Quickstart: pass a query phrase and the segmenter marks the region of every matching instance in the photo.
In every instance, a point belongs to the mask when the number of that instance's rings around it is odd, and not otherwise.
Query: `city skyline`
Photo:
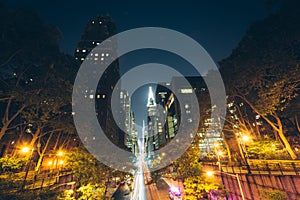
[[[99,15],[105,16],[110,15],[115,22],[116,32],[124,31],[133,28],[148,26],[155,26],[169,28],[179,31],[186,34],[194,39],[202,45],[208,52],[216,63],[221,60],[227,57],[236,46],[246,31],[249,24],[256,20],[265,16],[268,12],[264,3],[258,0],[241,3],[240,1],[211,3],[207,2],[190,3],[182,5],[174,2],[154,2],[148,5],[158,12],[153,13],[148,9],[138,3],[131,3],[119,2],[109,3],[108,1],[100,2],[94,1],[84,4],[61,2],[54,2],[47,6],[38,2],[30,1],[25,3],[21,1],[7,2],[4,5],[21,8],[32,9],[38,12],[47,22],[56,26],[61,30],[63,37],[59,42],[61,50],[68,54],[73,55],[76,50],[77,44],[86,25],[89,20]],[[187,62],[168,53],[160,51],[146,50],[148,51],[134,52],[119,58],[119,65],[121,76],[134,66],[149,62],[157,62],[168,65],[186,75],[194,74],[192,67]],[[135,92],[132,99],[136,116],[136,121],[138,125],[142,125],[146,111],[143,105],[146,100],[146,95],[147,91],[142,91],[146,86]],[[75,10],[66,16],[63,11],[64,10]],[[52,15],[52,10],[57,10],[56,15]],[[190,23],[193,21],[197,21],[197,23]]]
[[[168,200],[196,199],[271,200],[294,200],[300,198],[300,192],[297,186],[300,182],[300,48],[300,0],[257,0],[246,2],[235,1],[225,2],[212,1],[176,2],[135,1],[127,2],[114,0],[81,2],[51,1],[38,2],[17,0],[0,4],[0,199],[63,199]]]

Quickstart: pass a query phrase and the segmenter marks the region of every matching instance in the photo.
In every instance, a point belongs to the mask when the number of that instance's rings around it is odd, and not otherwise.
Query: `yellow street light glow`
[[[27,153],[31,150],[27,147],[24,147],[21,149],[22,153]]]
[[[222,150],[221,152],[220,150],[218,153],[219,156],[222,156],[223,154]]]
[[[206,175],[210,177],[214,175],[214,172],[212,171],[208,171],[207,170]]]
[[[243,137],[242,135],[242,140],[246,142],[250,140],[249,136],[245,135]]]
[[[48,165],[52,165],[52,161],[48,161]]]
[[[57,156],[63,156],[64,152],[63,151],[59,151],[57,154]]]
[[[61,165],[65,164],[64,163],[64,161],[62,160],[58,163]]]

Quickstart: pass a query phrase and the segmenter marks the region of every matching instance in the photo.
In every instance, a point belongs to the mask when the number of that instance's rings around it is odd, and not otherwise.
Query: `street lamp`
[[[60,157],[64,155],[64,152],[60,150],[60,151],[57,152],[57,156],[59,156]]]
[[[248,155],[247,150],[245,144],[246,143],[250,141],[250,137],[247,135],[243,135],[241,138],[242,146],[246,156],[247,159],[248,157]]]
[[[228,173],[220,171],[219,170],[220,174],[224,174],[232,177],[235,177],[237,180],[240,192],[242,199],[243,200],[245,200],[244,194],[241,184],[240,179],[238,174],[233,175],[233,174]],[[214,175],[214,171],[207,171],[206,174],[208,177],[212,177]]]
[[[34,148],[31,149],[31,152],[29,147],[24,147],[21,149],[22,153],[27,154],[29,152],[30,152],[29,159],[27,161],[26,166],[26,170],[24,178],[23,183],[21,186],[21,190],[23,191],[26,184],[26,180],[28,175],[29,170],[32,157],[34,150]]]
[[[223,154],[223,152],[221,151],[219,151],[215,154],[217,154],[217,157],[219,170],[221,170],[221,163],[220,156],[224,155]]]
[[[207,176],[212,177],[214,174],[214,172],[212,171],[208,171],[206,172]]]
[[[245,135],[244,136],[243,134],[242,139],[244,142],[248,142],[250,140],[249,136]]]
[[[31,150],[27,147],[23,147],[21,150],[22,153],[25,154],[29,152]]]
[[[63,162],[62,158],[65,153],[64,151],[60,150],[56,153],[55,167],[58,172],[59,172],[59,167],[61,167],[63,165],[64,161]],[[59,159],[60,157],[60,161]]]
[[[217,161],[219,161],[217,163],[220,171],[221,169],[221,161],[220,157],[224,156],[223,155],[223,153],[220,147],[220,143],[214,143],[213,147],[214,145],[214,152],[217,157]]]
[[[240,153],[242,157],[245,162],[247,168],[248,174],[251,174],[251,170],[248,162],[248,156],[246,148],[244,144],[245,143],[250,141],[250,137],[247,135],[242,135],[239,133],[237,133],[239,136],[237,140],[238,140],[238,148],[239,146]]]

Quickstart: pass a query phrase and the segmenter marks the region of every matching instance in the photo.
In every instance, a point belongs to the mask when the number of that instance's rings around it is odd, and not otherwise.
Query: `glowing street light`
[[[242,135],[241,133],[237,133],[237,134],[239,137],[237,138],[238,142],[238,145],[240,152],[241,155],[243,160],[244,160],[247,168],[248,173],[251,174],[251,170],[248,162],[248,156],[246,148],[245,143],[249,142],[251,138],[247,135]]]
[[[59,171],[60,169],[60,167],[62,167],[64,163],[64,160],[63,162],[62,157],[65,153],[64,151],[60,150],[56,153],[56,158],[54,162],[55,166],[55,169]]]
[[[27,147],[23,147],[21,150],[22,154],[23,152],[24,154],[29,152],[30,150],[31,149]]]
[[[206,174],[208,177],[212,177],[214,174],[214,172],[212,171],[207,171]]]
[[[52,161],[48,161],[48,166],[50,166],[54,163]]]
[[[58,156],[60,157],[64,155],[64,152],[62,151],[58,151],[57,153],[57,157]]]
[[[246,135],[243,135],[242,137],[242,141],[247,142],[250,140],[250,137]]]

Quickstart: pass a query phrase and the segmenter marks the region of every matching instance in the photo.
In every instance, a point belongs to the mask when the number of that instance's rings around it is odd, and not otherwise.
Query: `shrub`
[[[16,172],[20,170],[25,166],[26,162],[26,158],[11,157],[5,156],[7,157],[0,158],[0,163],[1,171],[4,172]]]
[[[287,200],[287,197],[286,192],[279,190],[265,189],[267,190],[261,190],[260,193],[260,199],[263,200]]]

